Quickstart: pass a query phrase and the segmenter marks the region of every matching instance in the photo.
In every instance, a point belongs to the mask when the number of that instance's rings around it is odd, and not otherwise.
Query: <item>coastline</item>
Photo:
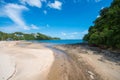
[[[119,56],[117,54],[115,55],[114,56],[109,53],[109,55],[106,54],[108,53],[107,51],[96,48],[90,47],[84,44],[82,45],[79,44],[59,45],[54,46],[46,43],[36,43],[25,41],[0,41],[0,72],[1,70],[0,76],[0,80],[119,80],[120,72],[120,60]]]
[[[46,80],[46,77],[48,74],[53,62],[54,62],[54,56],[52,50],[49,49],[40,44],[30,43],[32,42],[20,41],[1,41],[0,44],[0,56],[3,58],[0,58],[0,68],[1,66],[0,71],[1,71],[0,76],[0,80]]]
[[[55,60],[48,75],[48,80],[89,80],[89,79],[84,73],[80,67],[78,67],[77,63],[63,51],[55,48],[51,48],[54,52],[55,56]]]
[[[79,66],[84,67],[83,69],[82,67],[83,71],[83,72],[87,73],[90,78],[91,76],[91,80],[93,78],[98,78],[95,80],[119,80],[120,72],[120,56],[119,52],[118,54],[111,53],[107,50],[102,50],[98,48],[87,46],[89,45],[80,44],[82,45],[78,44],[70,44],[66,45],[60,45],[54,46],[55,48],[65,51],[67,54],[69,56],[75,61],[77,62]],[[85,71],[86,70],[88,71]]]

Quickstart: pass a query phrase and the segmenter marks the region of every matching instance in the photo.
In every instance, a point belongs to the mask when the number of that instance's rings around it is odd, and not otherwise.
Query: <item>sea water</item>
[[[63,44],[70,44],[83,43],[83,40],[79,39],[73,39],[75,40],[71,39],[73,40],[70,39],[68,40],[35,40],[31,42],[35,42],[43,43],[56,44],[60,44],[58,45]]]

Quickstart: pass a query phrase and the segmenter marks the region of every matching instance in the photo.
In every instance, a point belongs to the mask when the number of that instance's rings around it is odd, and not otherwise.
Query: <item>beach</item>
[[[92,79],[95,80],[118,80],[120,79],[119,75],[120,77],[120,53],[118,52],[110,52],[109,50],[105,50],[95,47],[91,47],[85,44],[73,44],[69,45],[63,45],[55,46],[55,48],[65,51],[75,62],[76,60],[76,64],[77,62],[78,64],[82,69],[85,75],[87,73],[86,77],[88,76],[90,80]]]
[[[39,44],[34,44],[29,42],[21,41],[1,41],[0,44],[0,80],[46,80],[46,76],[48,75],[49,71],[50,68],[54,60],[54,56],[52,51],[50,49],[46,48],[43,46]]]
[[[119,80],[120,72],[120,63],[119,59],[120,59],[118,54],[116,57],[112,55],[113,56],[105,56],[105,53],[109,54],[108,53],[107,51],[99,49],[95,49],[86,45],[77,44],[65,45],[60,45],[52,46],[46,43],[35,43],[24,41],[1,41],[0,44],[0,80]]]

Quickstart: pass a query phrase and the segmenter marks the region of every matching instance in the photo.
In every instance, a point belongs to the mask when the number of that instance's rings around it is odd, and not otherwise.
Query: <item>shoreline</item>
[[[0,58],[0,67],[3,67],[1,68],[0,69],[1,73],[0,74],[0,80],[46,80],[46,78],[52,65],[54,61],[54,58],[53,51],[47,48],[40,44],[33,43],[24,41],[3,41],[1,42],[0,43],[0,55],[7,55],[5,56],[0,56],[3,58]]]
[[[0,71],[2,71],[0,74],[0,80],[45,80],[114,80],[119,80],[120,72],[120,59],[118,55],[107,55],[108,52],[107,52],[103,50],[103,51],[97,48],[90,47],[86,45],[75,44],[63,45],[57,45],[55,46],[44,43],[36,43],[25,41],[1,41],[0,44],[0,65],[1,69],[0,67]],[[52,47],[47,47],[50,46]]]
[[[113,54],[104,50],[103,51],[97,48],[90,47],[86,45],[74,44],[70,44],[68,45],[58,45],[54,47],[56,48],[64,51],[69,55],[67,56],[71,56],[74,61],[76,61],[79,65],[80,67],[82,63],[84,65],[85,65],[88,70],[86,73],[88,73],[88,74],[92,72],[92,73],[96,75],[92,77],[98,76],[97,77],[98,79],[96,80],[100,79],[101,80],[119,80],[120,72],[120,54]],[[89,76],[90,78],[90,75]]]
[[[63,51],[56,48],[52,48],[52,49],[54,52],[55,56],[55,60],[52,66],[48,76],[48,80],[87,80],[91,79],[87,77],[85,73],[84,75],[84,72],[80,69],[82,68],[78,67],[77,63],[69,56],[66,54],[67,53]]]

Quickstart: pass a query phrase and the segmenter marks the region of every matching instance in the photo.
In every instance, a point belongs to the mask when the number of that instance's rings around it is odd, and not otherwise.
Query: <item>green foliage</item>
[[[94,26],[91,26],[89,29],[89,33],[84,36],[84,40],[88,41],[89,44],[95,44],[99,46],[104,45],[102,46],[106,46],[112,48],[116,48],[120,49],[120,0],[113,0],[113,1],[110,7],[102,9],[100,12],[100,17],[97,18],[94,22]]]
[[[47,36],[43,34],[39,33],[35,34],[31,33],[33,34],[28,34],[20,32],[9,33],[5,33],[0,31],[0,40],[49,40],[53,39],[51,40],[55,39],[53,40],[59,39],[61,38],[57,38],[55,37],[56,38],[48,36]]]
[[[90,36],[89,44],[90,42],[90,44],[94,44],[98,45],[100,42],[100,38],[98,33],[96,32]]]

